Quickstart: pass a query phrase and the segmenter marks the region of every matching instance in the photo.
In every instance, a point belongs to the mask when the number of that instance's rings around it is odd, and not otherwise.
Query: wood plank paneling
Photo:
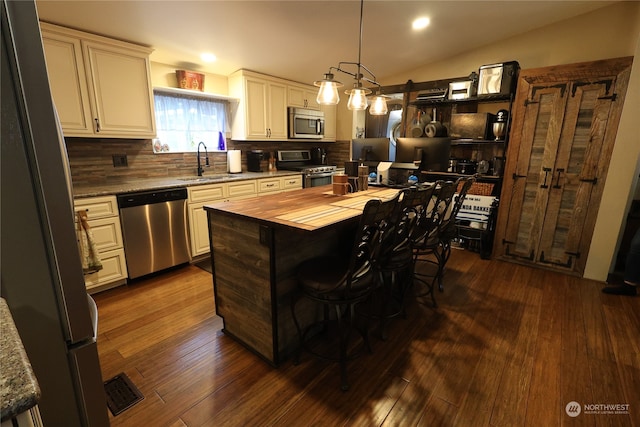
[[[627,57],[525,70],[520,72],[508,150],[504,184],[496,229],[496,255],[504,259],[581,276],[584,270],[593,232],[626,91],[633,57]]]

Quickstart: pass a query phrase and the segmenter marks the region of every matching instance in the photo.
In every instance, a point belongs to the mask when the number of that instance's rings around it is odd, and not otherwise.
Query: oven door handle
[[[318,173],[308,174],[310,173],[305,174],[305,177],[310,178],[320,178],[333,176],[335,172],[328,172],[324,173]]]

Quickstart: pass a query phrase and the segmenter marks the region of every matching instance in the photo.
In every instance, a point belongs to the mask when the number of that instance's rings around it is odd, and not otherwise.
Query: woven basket
[[[467,193],[467,194],[478,195],[488,196],[492,195],[495,184],[491,183],[485,183],[473,182]],[[457,190],[458,192],[461,190],[463,183],[459,183]]]

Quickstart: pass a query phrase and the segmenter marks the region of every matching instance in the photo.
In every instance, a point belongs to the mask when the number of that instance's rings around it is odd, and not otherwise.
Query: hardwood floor
[[[445,291],[437,294],[439,308],[435,310],[414,300],[408,308],[408,319],[393,319],[389,341],[379,341],[377,331],[372,331],[374,354],[365,354],[349,364],[350,391],[340,392],[338,366],[303,355],[298,367],[287,361],[275,370],[222,332],[222,320],[214,314],[212,276],[194,265],[95,295],[99,311],[98,345],[104,380],[124,371],[144,394],[144,400],[110,420],[113,426],[505,426],[640,426],[640,297],[611,296],[600,293],[601,283],[493,260],[481,260],[477,254],[454,250],[445,277]],[[583,405],[628,404],[628,414],[584,413],[574,418],[567,415],[564,407],[572,400]],[[604,411],[604,407],[588,407],[593,411]]]

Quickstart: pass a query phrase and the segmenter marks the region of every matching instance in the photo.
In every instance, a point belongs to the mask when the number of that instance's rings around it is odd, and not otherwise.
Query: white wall
[[[152,85],[155,87],[168,87],[177,88],[178,86],[176,74],[176,66],[169,65],[156,62],[151,62],[151,75]],[[226,76],[204,73],[204,92],[222,95],[228,95],[228,80]]]
[[[626,222],[626,215],[635,196],[640,170],[640,126],[638,122],[640,115],[640,37],[638,37],[635,52],[635,59],[633,64],[624,107],[620,121],[615,145],[612,154],[609,171],[606,182],[585,270],[584,277],[602,281],[606,279],[606,274],[612,270],[615,264],[615,258]]]
[[[634,56],[637,38],[640,31],[640,1],[622,1],[586,14],[516,36],[439,62],[427,64],[423,67],[385,79],[381,83],[385,85],[401,84],[410,79],[417,82],[465,76],[478,69],[482,65],[513,60],[518,61],[522,69],[534,68],[617,57]]]

